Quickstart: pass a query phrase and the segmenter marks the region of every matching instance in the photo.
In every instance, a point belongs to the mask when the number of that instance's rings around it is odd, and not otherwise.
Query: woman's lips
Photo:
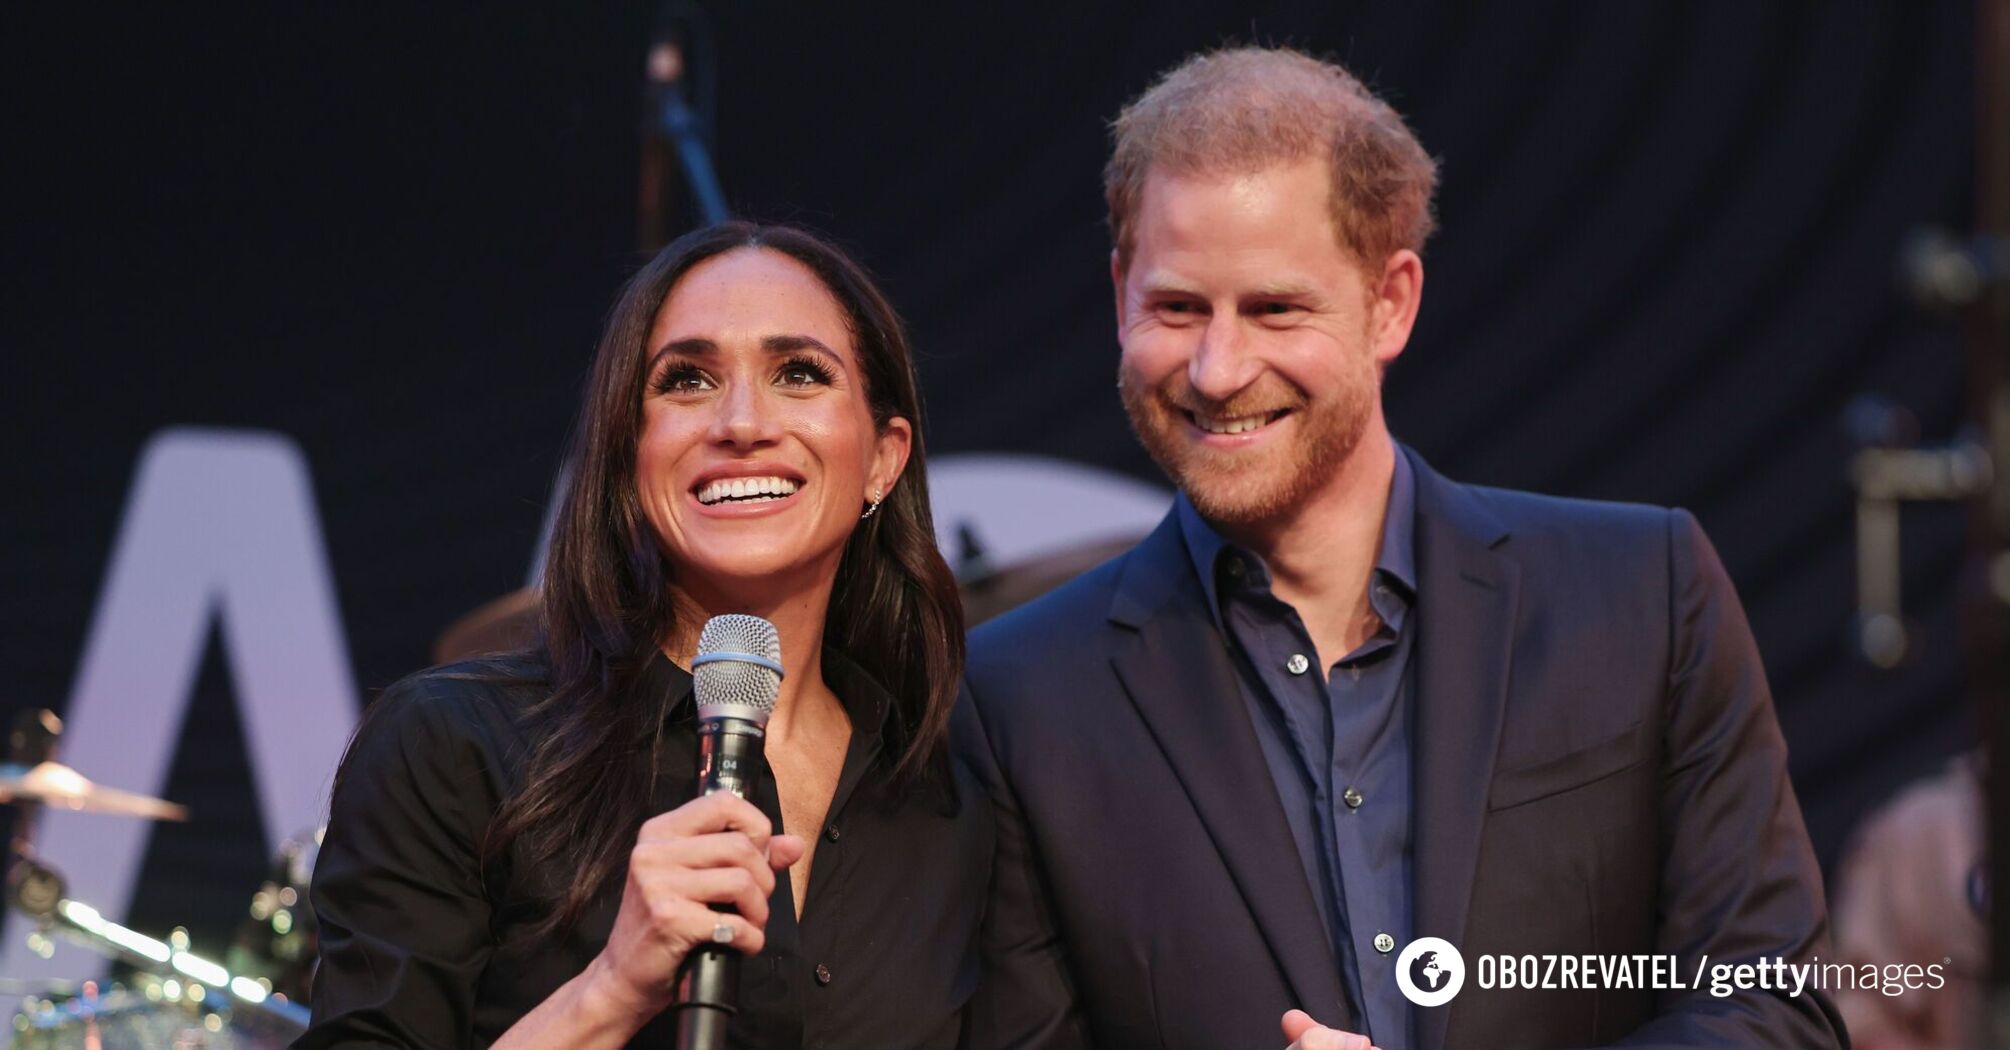
[[[696,487],[695,494],[701,504],[713,505],[725,502],[754,502],[786,498],[799,490],[803,483],[798,479],[777,475],[722,477],[711,480]]]
[[[717,481],[690,493],[691,499],[701,515],[719,518],[739,518],[756,517],[779,512],[793,506],[801,497],[808,484],[787,479],[796,488],[786,494],[768,493],[749,493],[738,496],[723,496],[708,504],[700,496]]]

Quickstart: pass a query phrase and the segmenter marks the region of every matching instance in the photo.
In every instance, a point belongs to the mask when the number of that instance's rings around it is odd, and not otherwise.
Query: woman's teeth
[[[1237,434],[1255,430],[1272,421],[1276,414],[1272,413],[1229,418],[1211,418],[1194,413],[1190,416],[1198,427],[1210,433],[1228,435]]]
[[[768,501],[785,498],[799,490],[801,483],[781,477],[744,477],[711,481],[698,491],[698,499],[701,504],[712,505],[727,501]]]

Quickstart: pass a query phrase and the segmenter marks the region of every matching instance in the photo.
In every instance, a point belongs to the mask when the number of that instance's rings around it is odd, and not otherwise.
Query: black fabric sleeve
[[[1026,821],[992,751],[967,681],[951,723],[952,746],[982,782],[995,815],[996,843],[990,887],[981,936],[982,977],[966,1013],[964,1050],[1067,1050],[1090,1045],[1078,1007],[1064,948],[1034,853]],[[986,804],[986,800],[970,799],[965,804]]]
[[[1788,776],[1787,756],[1757,647],[1727,574],[1694,518],[1678,510],[1669,517],[1672,653],[1664,718],[1667,726],[1662,805],[1664,834],[1659,951],[1677,956],[1686,979],[1708,957],[1708,966],[1807,961],[1827,948],[1827,920],[1820,875]],[[1620,1041],[1627,1047],[1766,1047],[1827,1048],[1847,1045],[1840,1019],[1826,996],[1809,988],[1798,996],[1758,989],[1717,997],[1707,989],[1662,992],[1657,1018]]]
[[[464,1047],[472,1045],[472,1016],[479,979],[493,952],[489,906],[478,861],[480,838],[498,800],[485,772],[496,755],[469,708],[469,684],[414,677],[392,686],[369,709],[337,775],[329,820],[313,880],[311,898],[320,927],[320,964],[313,984],[313,1025],[294,1047]]]

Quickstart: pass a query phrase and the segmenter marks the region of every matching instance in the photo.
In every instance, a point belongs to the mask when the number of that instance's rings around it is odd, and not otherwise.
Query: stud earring
[[[869,506],[866,509],[860,516],[860,520],[870,519],[880,507],[883,500],[882,494],[879,490],[875,489],[872,493]]]

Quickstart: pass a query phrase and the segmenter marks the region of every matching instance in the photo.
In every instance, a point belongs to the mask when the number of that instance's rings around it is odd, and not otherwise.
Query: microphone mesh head
[[[776,671],[753,661],[731,658],[731,654],[746,654],[780,664],[781,651],[775,627],[763,618],[742,614],[726,614],[710,618],[701,630],[697,656],[719,655],[726,658],[699,663],[694,669],[694,692],[700,720],[729,716],[765,726],[775,704],[782,676]]]

